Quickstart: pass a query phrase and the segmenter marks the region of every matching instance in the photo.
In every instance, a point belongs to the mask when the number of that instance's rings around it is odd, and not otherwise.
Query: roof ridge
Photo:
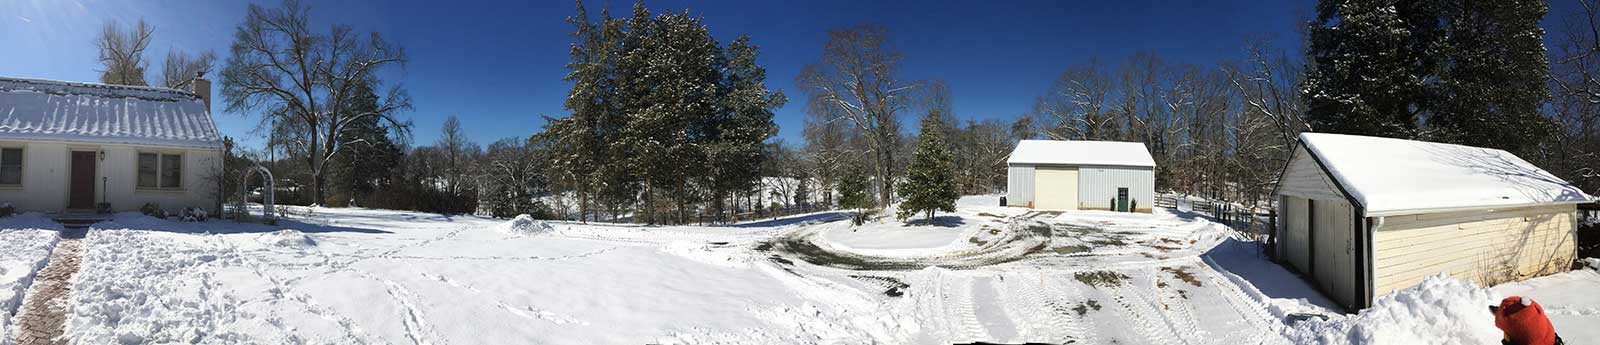
[[[119,96],[140,98],[165,101],[179,99],[170,99],[123,93],[117,91],[128,91],[146,93],[153,93],[188,98],[199,99],[200,97],[191,91],[164,87],[123,85],[46,79],[0,76],[0,91],[27,90],[46,92],[83,94],[92,92],[73,92],[57,89],[42,89],[19,87],[15,85],[35,85],[48,87],[67,88],[102,91],[109,91]]]

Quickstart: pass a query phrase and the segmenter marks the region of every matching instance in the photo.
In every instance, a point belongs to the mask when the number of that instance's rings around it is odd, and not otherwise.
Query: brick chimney
[[[211,112],[211,100],[212,96],[211,91],[211,82],[207,79],[204,78],[205,72],[197,72],[196,76],[191,83],[192,92],[201,98],[208,112]]]

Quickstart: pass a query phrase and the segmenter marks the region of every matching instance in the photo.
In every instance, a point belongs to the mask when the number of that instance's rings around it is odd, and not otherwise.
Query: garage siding
[[[1078,209],[1089,210],[1111,210],[1112,203],[1118,195],[1118,188],[1128,188],[1130,197],[1135,212],[1151,213],[1154,200],[1153,169],[1146,167],[1100,167],[1087,166],[1079,168],[1079,204]]]
[[[1034,166],[1030,165],[1012,165],[1008,167],[1007,206],[1030,207],[1034,199]]]
[[[1444,273],[1456,278],[1474,281],[1482,285],[1494,284],[1505,278],[1519,279],[1566,271],[1576,254],[1575,233],[1575,205],[1552,205],[1488,211],[1474,211],[1396,216],[1387,217],[1384,224],[1374,236],[1374,295],[1378,296],[1416,284],[1429,275]],[[1513,267],[1512,277],[1496,272]]]
[[[1283,175],[1278,188],[1278,194],[1313,199],[1345,200],[1345,196],[1336,187],[1333,178],[1327,176],[1315,160],[1304,147],[1298,147],[1295,153]]]

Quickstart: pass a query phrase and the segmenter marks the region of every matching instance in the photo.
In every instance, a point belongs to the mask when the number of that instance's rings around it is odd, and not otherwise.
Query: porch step
[[[70,229],[84,229],[96,223],[109,220],[111,215],[89,214],[60,214],[52,216],[53,220],[63,225],[63,227]]]

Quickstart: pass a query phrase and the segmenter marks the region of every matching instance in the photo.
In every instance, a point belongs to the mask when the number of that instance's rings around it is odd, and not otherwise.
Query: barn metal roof
[[[1008,165],[1058,165],[1155,167],[1154,160],[1142,142],[1090,141],[1038,140],[1022,140],[1007,160]]]

